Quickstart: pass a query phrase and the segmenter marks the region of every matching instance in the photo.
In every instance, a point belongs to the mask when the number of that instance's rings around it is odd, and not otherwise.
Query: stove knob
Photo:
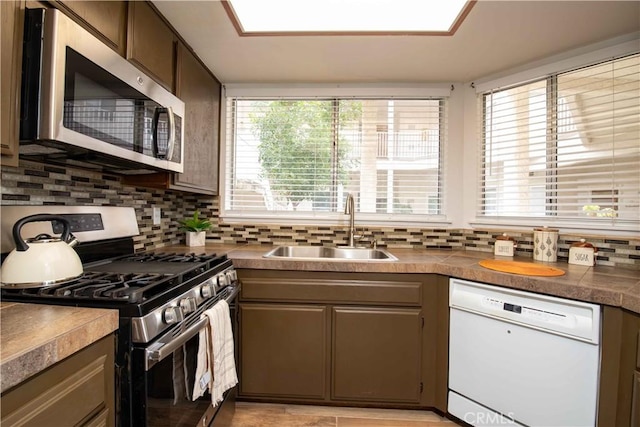
[[[170,306],[164,310],[162,316],[165,323],[169,325],[177,323],[183,319],[182,310],[177,306]]]
[[[203,284],[200,290],[200,293],[202,297],[206,299],[209,298],[213,297],[215,294],[215,286],[213,278],[212,280],[207,283]]]
[[[224,287],[228,284],[226,275],[225,275],[221,273],[217,276],[218,278],[218,282],[220,287]]]
[[[182,310],[183,314],[187,314],[193,312],[197,309],[197,304],[196,300],[192,297],[188,297],[184,298],[179,301],[179,305]]]
[[[232,271],[227,271],[225,274],[227,278],[227,280],[229,284],[233,284],[235,280],[234,275],[235,277],[235,271],[231,270]],[[237,276],[236,277],[237,279]]]

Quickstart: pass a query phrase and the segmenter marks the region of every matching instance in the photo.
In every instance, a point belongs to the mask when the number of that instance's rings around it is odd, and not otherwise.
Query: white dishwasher
[[[535,427],[592,427],[596,424],[600,351],[600,323],[601,309],[599,305],[562,299],[457,279],[450,279],[450,335],[448,412],[473,426],[521,425]]]

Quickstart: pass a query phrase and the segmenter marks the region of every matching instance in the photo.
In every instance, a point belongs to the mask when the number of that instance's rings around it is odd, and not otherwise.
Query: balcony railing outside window
[[[439,135],[437,130],[426,130],[423,131],[377,132],[377,159],[406,161],[411,160],[422,160],[438,158],[439,150]],[[361,133],[357,132],[351,132],[347,137],[350,143],[351,151],[351,158],[360,158],[362,151],[363,138]]]

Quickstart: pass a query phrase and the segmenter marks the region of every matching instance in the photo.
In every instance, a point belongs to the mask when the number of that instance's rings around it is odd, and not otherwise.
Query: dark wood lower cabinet
[[[86,348],[61,361],[3,393],[1,397],[1,426],[17,425],[38,427],[51,425],[62,426],[115,426],[114,395],[114,334],[100,340]]]
[[[618,308],[605,306],[603,312],[602,348],[598,416],[598,426],[610,427],[640,427],[640,315]]]
[[[240,394],[248,396],[273,396],[294,398],[323,399],[325,395],[327,346],[327,310],[324,306],[244,303],[240,305],[240,361],[241,369]]]
[[[399,308],[388,308],[334,307],[332,319],[333,330],[332,371],[332,399],[339,400],[374,401],[420,403],[421,368],[422,318],[421,309]]]
[[[313,272],[237,269],[242,285],[239,308],[239,367],[240,379],[239,396],[250,400],[303,402],[328,404],[424,408],[434,407],[446,412],[447,332],[448,324],[447,295],[447,280],[442,276],[423,274],[385,274]]]
[[[640,370],[634,372],[633,383],[632,408],[631,415],[631,427],[640,427]]]

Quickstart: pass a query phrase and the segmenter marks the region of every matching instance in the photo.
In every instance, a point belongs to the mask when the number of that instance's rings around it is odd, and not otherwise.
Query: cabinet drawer
[[[417,306],[421,305],[422,295],[421,282],[403,281],[376,281],[313,279],[289,279],[241,277],[242,284],[241,299],[246,300],[261,300],[328,303],[352,303],[357,304],[366,303]]]

